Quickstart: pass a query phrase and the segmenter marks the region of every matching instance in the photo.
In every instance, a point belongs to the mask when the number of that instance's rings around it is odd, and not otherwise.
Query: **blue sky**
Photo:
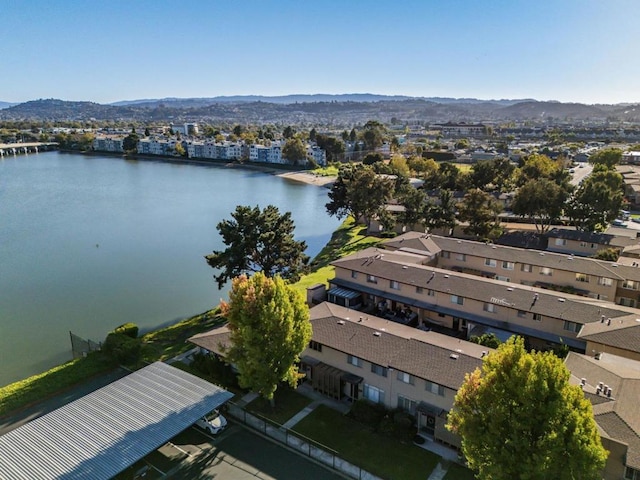
[[[238,0],[179,0],[0,0],[0,101],[18,102],[41,98],[94,101],[104,103],[127,99],[257,94],[280,95],[299,93],[362,93],[481,98],[529,98],[590,103],[640,102],[640,1],[636,0],[418,0],[396,1],[354,0],[298,1]]]

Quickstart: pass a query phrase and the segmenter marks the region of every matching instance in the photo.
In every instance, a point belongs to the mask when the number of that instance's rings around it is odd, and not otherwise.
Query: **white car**
[[[211,413],[203,417],[196,421],[195,425],[213,435],[220,433],[227,425],[227,421],[225,417],[216,410]]]

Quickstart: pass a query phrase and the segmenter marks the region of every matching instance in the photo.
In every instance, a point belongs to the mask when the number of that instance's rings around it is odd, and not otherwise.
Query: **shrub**
[[[131,364],[137,362],[140,357],[142,343],[140,339],[131,337],[120,333],[112,332],[108,334],[103,347],[105,353],[114,360],[121,364]]]
[[[112,333],[121,334],[134,339],[138,337],[139,328],[136,324],[129,322],[115,328]]]
[[[383,418],[385,416],[386,410],[384,406],[379,404],[375,404],[363,399],[360,399],[354,403],[349,413],[352,418],[357,421],[368,425],[374,428],[376,428]]]

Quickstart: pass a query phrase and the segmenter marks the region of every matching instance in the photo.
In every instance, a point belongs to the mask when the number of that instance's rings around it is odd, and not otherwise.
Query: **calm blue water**
[[[149,161],[131,161],[120,158],[47,152],[0,159],[0,386],[39,372],[71,358],[69,332],[98,341],[103,340],[109,330],[127,321],[134,321],[143,329],[149,329],[213,308],[227,292],[218,290],[203,256],[215,249],[224,248],[215,227],[220,220],[228,218],[237,205],[277,205],[281,212],[291,211],[296,227],[296,238],[308,242],[308,254],[313,257],[326,243],[339,222],[326,214],[327,190],[282,179],[265,173],[215,166],[188,165]]]

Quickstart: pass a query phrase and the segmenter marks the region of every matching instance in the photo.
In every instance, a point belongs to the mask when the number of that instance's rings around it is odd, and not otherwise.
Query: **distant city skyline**
[[[477,2],[473,0],[377,2],[368,0],[310,2],[246,0],[242,2],[196,1],[176,3],[163,0],[92,2],[29,0],[0,0],[2,10],[0,100],[15,103],[44,98],[105,103],[150,98],[188,98],[242,95],[337,94],[366,93],[389,95],[490,99],[532,99],[587,103],[640,103],[640,65],[637,61],[637,20],[640,16],[640,2],[633,0],[561,0]]]

